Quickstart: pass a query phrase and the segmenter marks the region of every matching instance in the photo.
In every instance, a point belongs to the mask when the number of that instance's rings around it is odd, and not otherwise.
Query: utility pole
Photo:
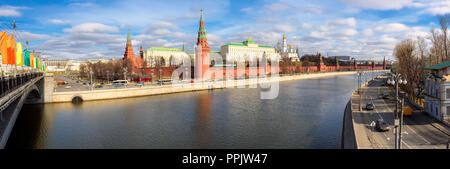
[[[398,145],[400,150],[402,147],[401,141],[402,139],[402,133],[403,117],[403,109],[404,101],[404,97],[402,97],[401,101],[400,118],[399,133],[399,141]]]

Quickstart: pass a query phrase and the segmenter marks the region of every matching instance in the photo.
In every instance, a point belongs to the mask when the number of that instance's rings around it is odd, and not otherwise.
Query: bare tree
[[[433,45],[432,46],[430,49],[430,53],[431,57],[430,57],[432,65],[433,64],[438,64],[442,62],[444,57],[444,51],[443,38],[443,34],[441,34],[438,30],[434,29],[431,29],[431,35],[430,39]]]
[[[443,15],[437,15],[438,19],[439,19],[439,23],[441,27],[441,30],[443,34],[443,39],[444,53],[444,57],[446,58],[442,59],[446,61],[448,58],[448,50],[447,39],[447,30],[450,23],[450,14],[445,14]]]
[[[427,54],[427,43],[426,43],[424,38],[419,36],[417,38],[417,46],[418,54],[422,62],[421,65],[423,67],[425,66],[424,59],[425,61],[425,57]]]
[[[408,83],[402,88],[407,92],[415,96],[419,96],[425,87],[420,83],[425,73],[423,67],[420,66],[423,61],[420,55],[420,49],[417,50],[416,42],[411,39],[407,39],[396,45],[394,51],[394,55],[398,61],[398,67],[396,71],[406,76]]]

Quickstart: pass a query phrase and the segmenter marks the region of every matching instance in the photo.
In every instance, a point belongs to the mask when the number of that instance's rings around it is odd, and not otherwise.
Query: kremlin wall
[[[386,63],[384,59],[383,64],[375,64],[375,61],[370,64],[361,64],[351,63],[344,66],[340,66],[339,62],[336,58],[336,65],[325,65],[321,55],[317,54],[320,62],[313,66],[300,66],[282,62],[289,60],[292,62],[299,62],[299,49],[294,50],[292,46],[287,47],[286,36],[283,35],[283,42],[281,46],[279,41],[277,47],[266,46],[257,44],[249,38],[241,43],[229,43],[222,46],[220,52],[211,52],[208,44],[203,17],[203,10],[201,10],[200,21],[195,52],[194,56],[185,54],[184,44],[182,50],[171,48],[157,48],[153,47],[144,51],[141,45],[139,55],[140,56],[136,57],[133,50],[130,33],[128,32],[127,41],[123,60],[131,75],[134,76],[147,76],[152,75],[152,77],[170,78],[179,65],[180,67],[180,62],[187,59],[191,60],[191,78],[200,77],[204,80],[217,79],[224,78],[228,79],[234,77],[239,79],[251,76],[255,76],[263,74],[278,73],[300,73],[323,72],[345,71],[368,70],[381,70],[386,69]],[[235,60],[239,60],[238,56],[244,56],[244,60],[267,59],[268,65],[257,67],[246,66],[240,68]],[[235,64],[227,64],[218,66],[211,64],[210,54],[219,55],[223,58],[225,64],[230,62]],[[278,72],[270,64],[270,60],[279,60]],[[206,75],[209,70],[209,76]]]

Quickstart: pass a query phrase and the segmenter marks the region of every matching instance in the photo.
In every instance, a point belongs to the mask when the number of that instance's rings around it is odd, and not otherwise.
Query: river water
[[[280,82],[280,89],[278,97],[272,100],[260,100],[260,88],[228,89],[171,94],[124,99],[85,102],[79,105],[68,103],[37,105],[24,105],[8,142],[7,148],[326,148],[340,148],[343,112],[352,92],[358,84],[356,74],[340,76],[303,80]]]

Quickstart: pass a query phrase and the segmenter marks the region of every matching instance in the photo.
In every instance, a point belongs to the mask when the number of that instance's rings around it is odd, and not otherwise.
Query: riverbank
[[[53,92],[51,99],[46,99],[45,103],[52,103],[71,102],[74,98],[78,98],[84,101],[102,100],[109,99],[114,99],[134,97],[147,96],[155,95],[176,93],[183,92],[189,92],[203,90],[208,90],[228,88],[243,88],[246,86],[257,86],[258,84],[276,82],[276,81],[281,82],[286,81],[307,79],[327,77],[331,76],[335,76],[355,74],[355,71],[351,71],[347,72],[335,72],[317,73],[305,74],[290,76],[282,76],[274,79],[268,78],[268,80],[262,81],[258,79],[246,79],[240,80],[222,81],[206,83],[177,84],[173,85],[157,86],[145,86],[138,88],[128,88],[114,89],[102,90],[82,91],[60,92]]]

